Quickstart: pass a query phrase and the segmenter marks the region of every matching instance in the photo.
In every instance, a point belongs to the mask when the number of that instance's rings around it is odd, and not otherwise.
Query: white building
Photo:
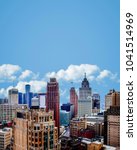
[[[9,104],[14,104],[12,105],[17,104],[18,104],[18,89],[14,88],[13,88],[9,90],[9,93],[8,98]]]
[[[78,107],[78,117],[82,117],[86,115],[89,116],[91,115],[91,111],[92,107],[91,108],[92,104],[92,93],[91,89],[89,85],[89,83],[86,77],[86,74],[84,79],[83,79],[81,88],[79,88],[79,92]]]

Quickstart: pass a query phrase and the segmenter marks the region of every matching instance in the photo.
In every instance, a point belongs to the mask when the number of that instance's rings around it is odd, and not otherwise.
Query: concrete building
[[[50,78],[50,82],[47,83],[47,95],[46,99],[47,97],[46,102],[46,111],[48,112],[49,110],[53,110],[54,112],[54,114],[55,126],[58,127],[58,132],[59,134],[60,124],[60,111],[59,113],[60,104],[59,89],[59,85],[57,81],[56,82],[56,78]]]
[[[79,88],[79,92],[78,107],[78,117],[82,117],[86,115],[90,116],[91,115],[91,111],[92,107],[91,108],[92,104],[92,94],[91,89],[89,85],[89,83],[86,77],[86,73],[85,76],[82,82],[81,88]]]
[[[80,118],[73,118],[70,122],[70,136],[73,137],[78,137],[79,135],[79,131],[82,129],[86,129],[87,127],[87,123],[85,119],[84,118],[78,119]]]
[[[33,110],[29,111],[25,110],[24,111],[20,110],[22,111],[17,111],[17,116],[14,120],[13,133],[13,150],[26,150],[24,149],[31,150],[51,150],[56,149],[58,150],[58,131],[56,127],[55,129],[55,123],[53,119],[53,113],[52,111],[48,112],[45,112],[45,110]]]
[[[120,106],[120,92],[118,92],[113,89],[114,90],[110,90],[109,92],[105,97],[105,110],[109,109],[111,105],[112,106]]]
[[[74,105],[74,117],[77,117],[78,111],[78,96],[74,87],[71,87],[70,92],[70,103]]]
[[[6,150],[9,146],[10,148],[10,144],[12,135],[12,129],[10,128],[2,128],[4,129],[0,129],[0,150]]]
[[[117,147],[120,147],[120,106],[111,106],[110,109],[109,108],[106,112],[105,110],[104,117],[104,144]]]
[[[14,88],[13,88],[9,90],[8,94],[8,98],[9,104],[11,104],[15,105],[16,104],[17,106],[18,102],[18,89]]]

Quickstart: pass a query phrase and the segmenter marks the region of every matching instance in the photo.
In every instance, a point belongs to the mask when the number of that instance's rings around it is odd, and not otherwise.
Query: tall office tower
[[[99,113],[100,111],[100,95],[98,93],[94,93],[92,96],[92,113]]]
[[[10,94],[8,96],[9,100],[9,104],[14,104],[12,105],[17,104],[18,104],[18,89],[14,88],[13,88],[11,89],[10,89],[8,94]]]
[[[25,87],[25,92],[23,98],[24,96],[24,104],[28,104],[29,109],[31,106],[31,100],[33,97],[33,93],[31,92],[30,91],[31,86],[28,84],[26,84]]]
[[[59,109],[60,105],[59,90],[59,85],[57,81],[56,82],[56,78],[50,78],[50,82],[47,83],[47,95],[46,99],[47,97],[46,102],[46,111],[53,110],[54,112],[54,114],[55,126],[58,127],[58,134],[59,132],[60,124],[60,120]]]
[[[40,110],[36,109],[38,110],[30,110],[32,111],[24,110],[18,110],[17,112],[17,116],[14,120],[13,133],[13,150],[36,150],[51,150],[55,149],[58,150],[58,135],[57,130],[55,126],[55,123],[53,119],[53,112],[51,111],[49,112],[45,112],[45,110]]]
[[[91,89],[89,85],[89,83],[86,77],[86,73],[85,76],[82,82],[81,88],[79,88],[79,92],[78,107],[78,117],[81,117],[86,115],[91,116],[92,97],[91,95],[92,95]]]
[[[110,90],[109,92],[105,97],[105,110],[109,109],[111,105],[112,106],[120,106],[120,92],[118,92],[113,89],[114,90]]]
[[[120,106],[110,106],[109,110],[108,108],[107,111],[104,112],[104,144],[117,147],[120,147]]]
[[[70,92],[70,103],[74,105],[74,117],[76,117],[78,112],[78,96],[76,92],[74,87],[71,87]]]

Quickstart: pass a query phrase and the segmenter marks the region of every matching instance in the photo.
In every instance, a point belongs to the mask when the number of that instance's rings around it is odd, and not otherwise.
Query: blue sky
[[[111,0],[95,0],[97,1],[89,0],[84,1],[82,0],[71,0],[67,1],[61,0],[57,1],[53,0],[46,0],[36,1],[38,0],[22,1],[14,0],[12,1],[8,0],[6,1],[0,1],[0,75],[0,95],[3,96],[5,91],[11,86],[14,79],[14,83],[19,89],[23,88],[24,83],[28,82],[35,85],[32,90],[43,91],[47,89],[44,86],[48,80],[48,77],[57,76],[62,93],[61,100],[63,102],[68,100],[68,91],[70,87],[70,82],[73,81],[76,88],[79,87],[85,71],[89,71],[87,74],[87,78],[89,77],[91,88],[95,91],[99,92],[103,101],[105,95],[111,87],[119,90],[120,58],[119,53],[120,40],[119,37],[120,31],[119,27],[120,23],[120,5],[118,0],[109,1]],[[11,68],[12,72],[8,73]],[[100,74],[101,78],[98,78]],[[38,85],[39,83],[43,86]]]

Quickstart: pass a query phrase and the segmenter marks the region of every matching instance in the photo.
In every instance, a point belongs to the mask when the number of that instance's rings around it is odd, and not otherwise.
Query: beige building
[[[12,129],[10,128],[3,128],[5,129],[1,129],[0,132],[0,150],[6,150],[7,147],[10,146],[11,139],[12,133]]]
[[[14,88],[13,88],[9,90],[9,93],[8,98],[9,104],[14,104],[12,105],[17,104],[18,104],[18,89]]]
[[[17,116],[14,120],[13,133],[13,150],[27,150],[49,150],[58,149],[58,135],[57,128],[55,128],[55,123],[53,119],[53,113],[52,111],[48,112],[45,112],[44,108],[43,110],[36,110],[26,111],[28,110],[22,111],[17,110]]]
[[[74,137],[78,137],[78,134],[81,129],[86,129],[87,127],[87,121],[83,118],[79,119],[75,118],[74,119],[70,121],[70,136]]]
[[[112,106],[120,106],[120,92],[116,92],[115,90],[110,90],[109,92],[105,97],[105,110],[109,109],[111,105]]]

